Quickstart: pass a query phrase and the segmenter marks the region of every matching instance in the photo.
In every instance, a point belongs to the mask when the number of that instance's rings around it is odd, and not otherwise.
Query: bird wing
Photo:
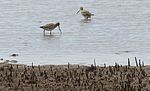
[[[55,28],[55,24],[54,23],[50,23],[48,24],[47,24],[43,26],[40,27],[44,29],[47,30],[51,30]]]
[[[49,28],[54,26],[56,24],[50,23],[48,25],[47,23],[44,27],[43,25],[44,28]]]
[[[84,10],[81,12],[83,16],[88,16],[95,15],[86,10]]]

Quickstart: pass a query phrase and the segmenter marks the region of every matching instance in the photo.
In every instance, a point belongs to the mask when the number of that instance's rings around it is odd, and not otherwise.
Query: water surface
[[[97,64],[101,65],[105,63],[111,65],[115,62],[122,64],[127,64],[127,58],[131,58],[132,62],[130,63],[134,64],[134,57],[142,59],[145,63],[150,64],[150,56],[149,58],[150,50],[150,15],[150,1],[146,0],[125,0],[91,0],[87,1],[83,0],[53,0],[55,1],[47,0],[42,1],[38,0],[24,0],[26,1],[18,0],[1,0],[0,7],[0,57],[3,57],[5,59],[11,59],[10,54],[15,53],[20,55],[12,59],[18,60],[18,63],[29,64],[33,63],[36,64],[66,64],[69,62],[73,64],[89,64],[93,63],[94,58]],[[59,33],[58,29],[53,30],[51,37],[48,31],[44,37],[43,34],[43,30],[39,28],[42,25],[49,23],[50,22],[60,22],[61,24],[62,34]],[[96,15],[89,21],[84,21],[82,16],[76,13],[81,5]]]

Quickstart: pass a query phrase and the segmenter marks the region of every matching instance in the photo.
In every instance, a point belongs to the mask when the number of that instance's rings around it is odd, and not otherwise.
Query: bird
[[[90,17],[95,15],[93,14],[88,11],[84,9],[82,8],[84,7],[80,7],[79,12],[78,10],[77,15],[80,11],[82,15],[85,19],[92,18]]]
[[[60,27],[60,23],[58,22],[56,23],[50,23],[43,26],[40,26],[40,28],[44,29],[43,32],[45,35],[45,31],[50,31],[50,35],[51,35],[51,31],[55,29],[57,26],[59,29],[60,33],[62,33]]]

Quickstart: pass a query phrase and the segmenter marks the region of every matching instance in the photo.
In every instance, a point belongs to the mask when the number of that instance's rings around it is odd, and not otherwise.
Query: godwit
[[[84,7],[80,7],[80,9],[77,13],[77,15],[80,11],[82,15],[85,19],[92,18],[90,17],[95,15],[93,14],[88,11],[84,9],[82,8]]]
[[[43,31],[45,35],[45,31],[50,31],[50,35],[52,30],[53,30],[58,26],[60,33],[62,33],[59,25],[60,25],[59,21],[58,23],[54,24],[56,23],[50,23],[43,26],[40,26],[40,28],[45,29]]]

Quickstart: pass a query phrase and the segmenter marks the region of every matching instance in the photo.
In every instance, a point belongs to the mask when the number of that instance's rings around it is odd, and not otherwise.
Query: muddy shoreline
[[[68,63],[68,65],[41,65],[35,66],[32,64],[31,66],[20,64],[15,64],[1,63],[0,66],[0,91],[150,91],[150,66],[141,65],[140,63],[135,66],[130,66],[130,60],[128,60],[128,65],[124,66],[117,64],[117,63],[113,66],[105,66],[107,65],[102,66],[98,66],[95,64],[90,65],[92,66],[78,65],[73,65]]]

